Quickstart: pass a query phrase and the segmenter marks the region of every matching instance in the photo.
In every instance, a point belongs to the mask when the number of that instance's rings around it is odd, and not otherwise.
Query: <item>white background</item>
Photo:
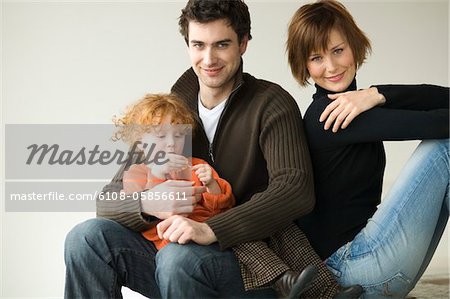
[[[4,187],[4,124],[24,123],[28,124],[47,123],[99,124],[110,123],[112,116],[120,113],[128,104],[149,92],[167,92],[178,77],[189,65],[185,43],[178,31],[177,19],[185,1],[97,2],[83,2],[1,1],[1,104],[2,128],[1,132],[2,198]],[[399,1],[377,2],[353,1],[344,2],[373,43],[373,54],[357,75],[359,88],[381,83],[429,83],[449,86],[448,67],[448,25],[449,1]],[[1,297],[62,297],[64,284],[63,246],[65,235],[75,224],[92,217],[96,213],[5,213],[2,199],[1,226]],[[244,70],[256,76],[273,81],[281,85],[293,95],[304,112],[311,99],[312,88],[300,89],[290,74],[285,53],[285,45],[287,25],[293,13],[305,1],[269,1],[247,0],[252,19],[252,39],[244,58]],[[388,165],[385,180],[387,189],[418,142],[398,143],[387,143]],[[429,270],[434,273],[448,273],[448,232],[445,237]]]

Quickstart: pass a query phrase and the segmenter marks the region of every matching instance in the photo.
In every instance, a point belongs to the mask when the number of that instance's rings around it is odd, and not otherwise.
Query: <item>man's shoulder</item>
[[[268,98],[271,101],[290,101],[295,102],[295,101],[288,91],[287,91],[277,83],[267,80],[258,78],[248,73],[243,73],[243,80],[245,83],[246,88],[256,94],[260,97]]]
[[[243,76],[243,81],[249,84],[254,85],[262,89],[267,88],[280,89],[286,92],[280,85],[274,82],[264,79],[258,78],[248,73],[246,73],[244,72],[242,78]]]

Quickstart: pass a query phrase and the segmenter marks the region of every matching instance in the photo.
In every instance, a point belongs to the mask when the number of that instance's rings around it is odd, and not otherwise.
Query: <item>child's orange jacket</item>
[[[220,186],[222,193],[220,194],[211,194],[207,192],[202,194],[202,199],[194,208],[193,212],[187,217],[198,222],[203,222],[215,215],[225,211],[225,210],[229,209],[235,205],[235,199],[232,193],[230,184],[225,180],[220,178],[215,170],[212,169],[213,176]],[[158,250],[171,242],[167,240],[161,240],[158,236],[155,224],[155,226],[143,232],[142,233],[145,238],[153,242]],[[192,180],[195,182],[193,186],[202,186],[201,182],[196,175],[194,171],[192,171]],[[207,162],[197,158],[192,158],[192,165],[203,164],[207,164]]]

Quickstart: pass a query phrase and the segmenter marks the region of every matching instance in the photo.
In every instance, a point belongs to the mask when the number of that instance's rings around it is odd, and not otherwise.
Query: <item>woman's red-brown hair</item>
[[[371,51],[370,41],[364,33],[356,24],[353,18],[346,8],[339,1],[329,0],[322,0],[314,3],[303,5],[294,14],[289,25],[286,47],[288,55],[288,60],[293,76],[301,86],[306,86],[310,77],[307,67],[307,63],[310,55],[314,52],[321,52],[326,50],[328,45],[331,30],[338,30],[346,40],[352,50],[357,68],[359,68]]]

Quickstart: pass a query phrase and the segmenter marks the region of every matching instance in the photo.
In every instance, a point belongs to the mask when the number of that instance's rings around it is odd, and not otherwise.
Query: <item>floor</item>
[[[450,286],[449,275],[424,275],[415,288],[409,295],[407,298],[414,299],[446,299],[450,298],[449,293]]]
[[[424,275],[417,285],[415,289],[410,293],[406,299],[450,299],[449,292],[450,284],[448,275]],[[127,288],[123,288],[123,298],[130,299],[141,299],[146,298],[138,294],[133,292]]]

